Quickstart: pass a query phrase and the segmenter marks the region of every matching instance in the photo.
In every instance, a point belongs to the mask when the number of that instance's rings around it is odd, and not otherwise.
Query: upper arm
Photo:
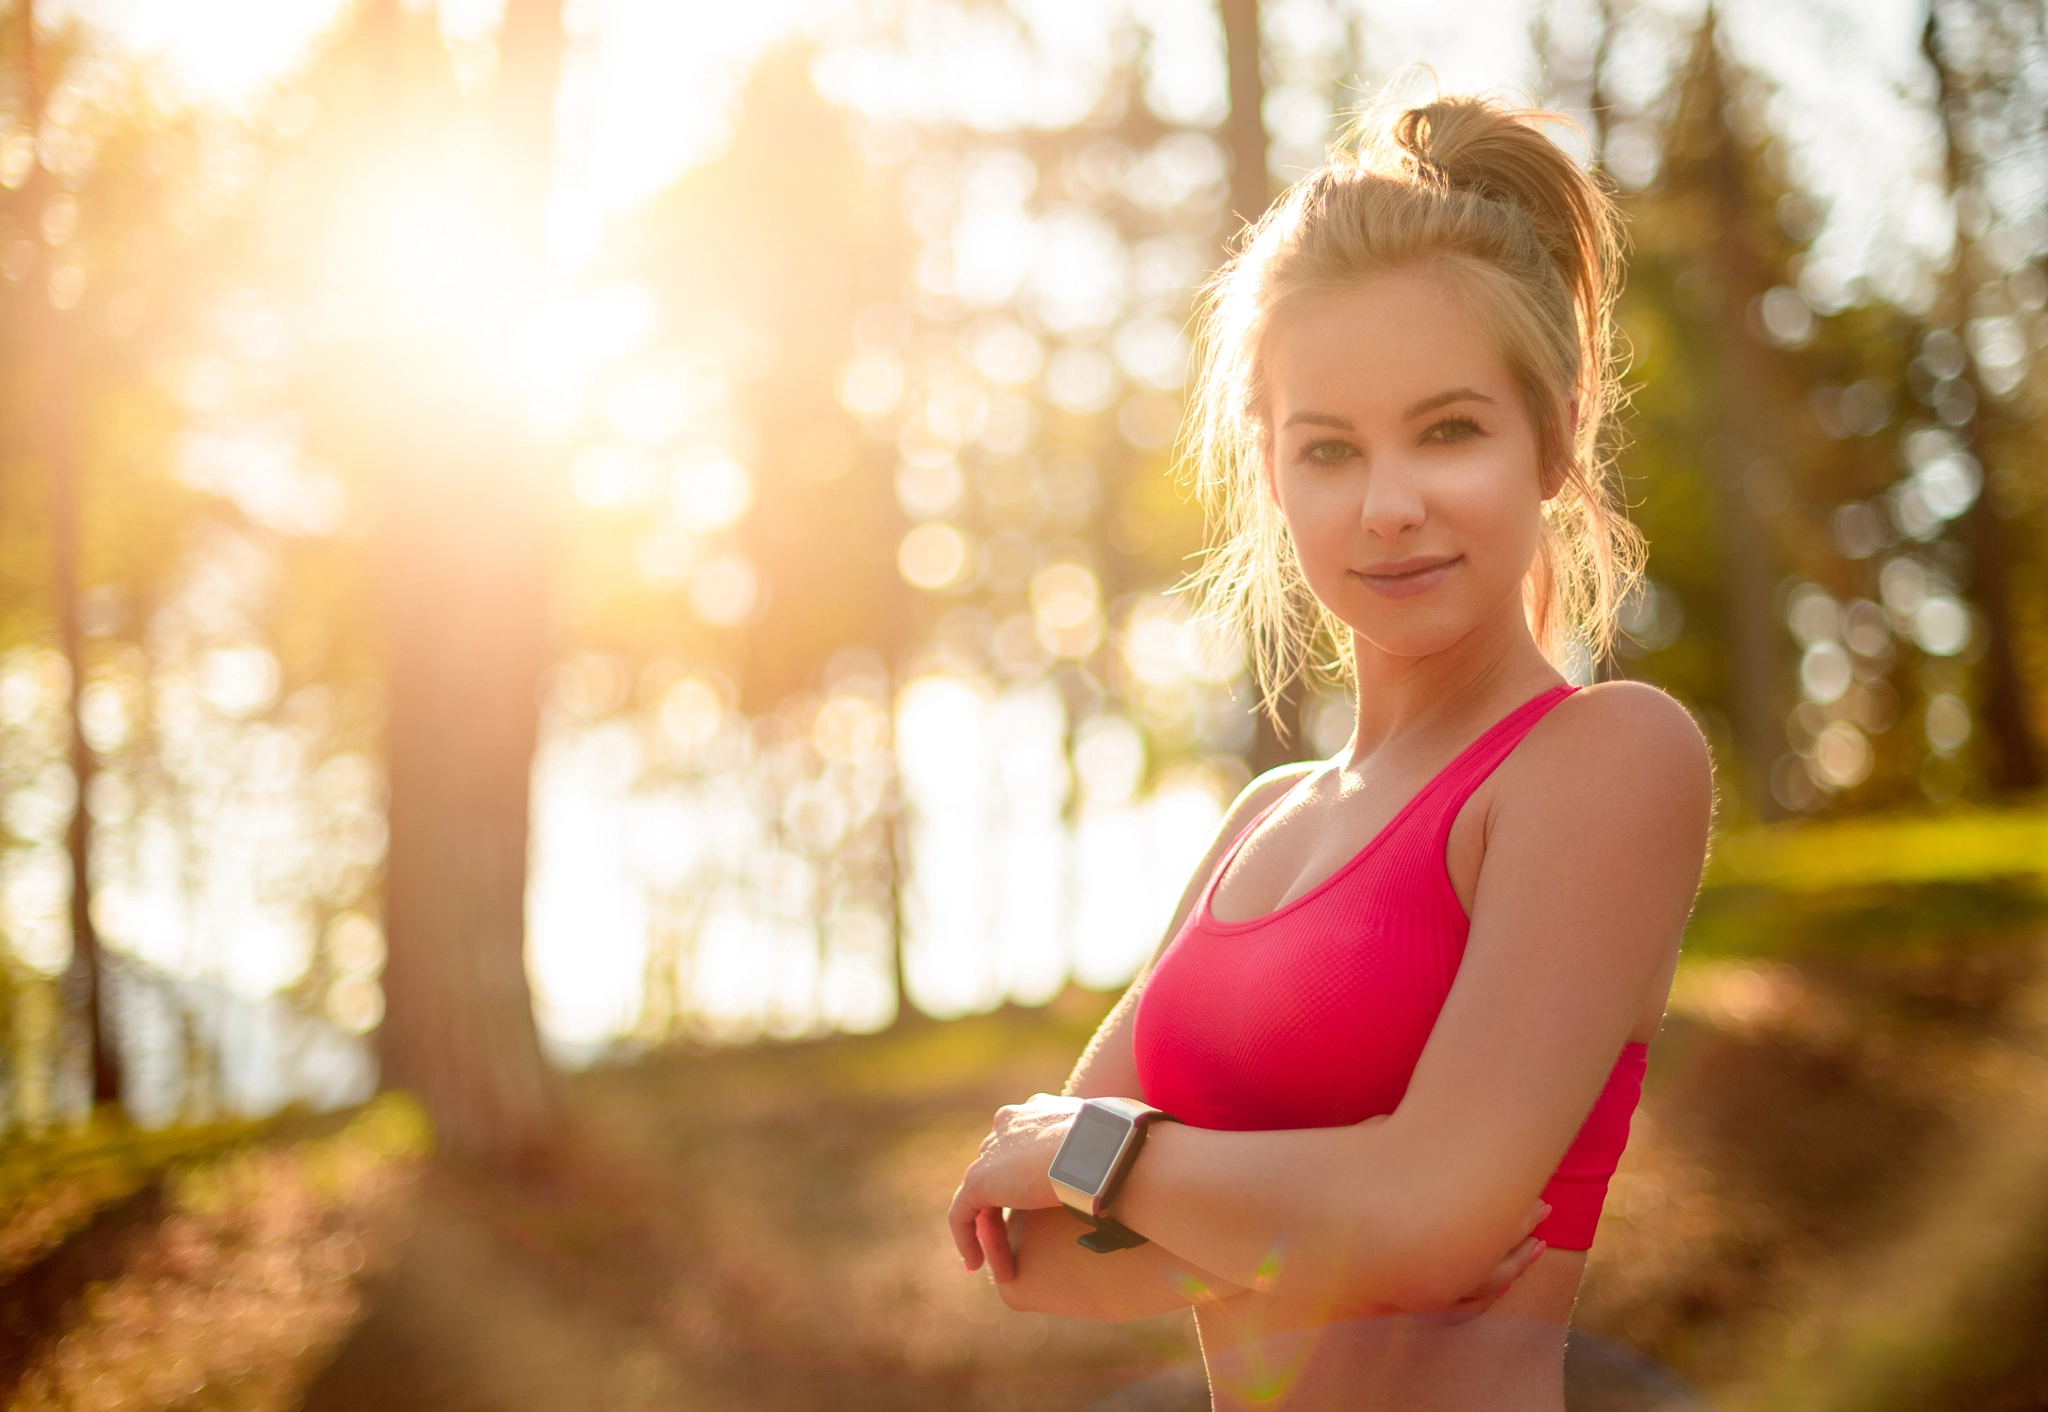
[[[1679,940],[1699,882],[1711,813],[1711,772],[1704,741],[1684,710],[1664,694],[1628,682],[1591,690],[1552,711],[1503,769],[1503,786],[1489,815],[1466,952],[1393,1123],[1406,1130],[1403,1148],[1428,1166],[1442,1229],[1485,1244],[1495,1226],[1512,1226],[1549,1177],[1579,1129]]]
[[[1152,954],[1088,1044],[1063,1090],[1067,1095],[1081,1097],[1135,1096],[1142,1091],[1135,1064],[1131,1030],[1137,999],[1147,975],[1185,923],[1221,860],[1252,821],[1308,774],[1320,768],[1322,762],[1298,762],[1272,769],[1246,786],[1226,814],[1204,856],[1189,879],[1165,932]]]

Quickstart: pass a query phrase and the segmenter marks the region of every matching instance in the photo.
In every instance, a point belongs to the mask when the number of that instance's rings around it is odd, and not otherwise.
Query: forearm
[[[1056,1208],[1012,1211],[1010,1223],[1017,1277],[996,1287],[1009,1308],[1109,1322],[1150,1317],[1239,1293],[1242,1288],[1202,1270],[1155,1242],[1106,1254],[1089,1251],[1076,1243],[1088,1228],[1066,1209]]]
[[[1233,1284],[1336,1306],[1423,1309],[1446,1306],[1475,1285],[1513,1242],[1518,1213],[1528,1202],[1496,1181],[1470,1180],[1441,1145],[1424,1144],[1384,1122],[1356,1127],[1225,1133],[1164,1122],[1156,1125],[1112,1206],[1118,1219],[1200,1268]]]

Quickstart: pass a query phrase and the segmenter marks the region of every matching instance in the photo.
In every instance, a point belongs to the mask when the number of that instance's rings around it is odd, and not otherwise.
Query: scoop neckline
[[[1293,790],[1285,791],[1254,818],[1223,858],[1204,891],[1198,915],[1205,929],[1227,934],[1254,929],[1289,914],[1325,892],[1368,859],[1427,798],[1446,775],[1523,714],[1558,693],[1570,694],[1578,689],[1566,681],[1544,690],[1507,713],[1465,746],[1423,784],[1362,848],[1309,890],[1273,910],[1242,921],[1226,921],[1216,916],[1213,909],[1213,897],[1244,845]]]

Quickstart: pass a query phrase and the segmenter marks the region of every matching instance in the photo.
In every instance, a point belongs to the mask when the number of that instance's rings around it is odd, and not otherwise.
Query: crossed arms
[[[1535,1258],[1526,1235],[1540,1217],[1534,1202],[1586,1115],[1655,987],[1662,995],[1704,860],[1712,788],[1705,748],[1688,717],[1662,694],[1621,684],[1583,694],[1545,719],[1542,746],[1509,762],[1519,774],[1488,815],[1465,958],[1399,1108],[1384,1118],[1340,1128],[1233,1133],[1157,1123],[1115,1201],[1114,1214],[1152,1244],[1105,1257],[1073,1245],[1082,1225],[1058,1206],[1043,1175],[1079,1097],[1139,1094],[1130,1027],[1141,976],[1090,1044],[1060,1100],[1047,1096],[1004,1109],[955,1198],[950,1222],[969,1269],[987,1260],[1010,1306],[1098,1319],[1129,1319],[1254,1292],[1291,1303],[1362,1312],[1480,1309]],[[1251,818],[1299,775],[1258,780],[1233,808],[1168,932],[1177,931],[1221,854]]]

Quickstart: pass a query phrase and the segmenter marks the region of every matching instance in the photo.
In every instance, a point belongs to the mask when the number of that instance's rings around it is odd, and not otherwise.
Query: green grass
[[[144,1131],[104,1111],[82,1127],[60,1127],[34,1137],[12,1136],[0,1148],[0,1280],[30,1263],[91,1220],[95,1212],[138,1191],[173,1165],[211,1157],[260,1137],[273,1126],[271,1121],[238,1120]]]
[[[1732,831],[1716,837],[1706,879],[1707,890],[1761,887],[1790,892],[1821,892],[1853,887],[1969,883],[1994,879],[2039,878],[2048,873],[2048,812],[2028,809],[2005,811],[1974,810],[1792,823]]]

